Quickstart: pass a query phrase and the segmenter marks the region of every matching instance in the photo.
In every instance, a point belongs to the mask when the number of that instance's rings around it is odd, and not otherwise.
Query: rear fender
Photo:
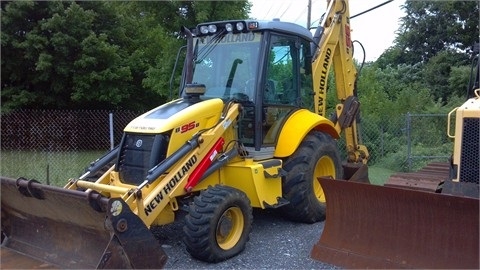
[[[305,136],[312,130],[316,130],[324,132],[336,139],[339,139],[339,133],[335,130],[334,125],[331,121],[324,117],[304,109],[300,109],[292,114],[287,120],[282,128],[274,154],[277,157],[287,157],[294,153],[294,152],[298,147]]]

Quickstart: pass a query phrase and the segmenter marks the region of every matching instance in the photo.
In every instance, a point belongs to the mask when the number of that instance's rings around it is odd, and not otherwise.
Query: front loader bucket
[[[64,269],[81,268],[85,269],[102,268],[163,268],[167,258],[159,243],[150,231],[136,215],[131,211],[126,203],[120,199],[110,199],[103,197],[96,193],[71,190],[39,184],[37,181],[17,180],[1,177],[1,215],[2,235],[1,258],[0,268],[60,268]]]
[[[320,182],[326,195],[327,205],[325,226],[322,235],[311,251],[311,258],[347,268],[418,268],[479,269],[479,199],[459,197],[436,193],[351,182],[321,178]]]

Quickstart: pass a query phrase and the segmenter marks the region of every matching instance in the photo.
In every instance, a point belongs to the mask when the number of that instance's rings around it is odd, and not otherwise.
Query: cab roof
[[[245,33],[250,32],[255,32],[272,31],[294,35],[301,37],[309,41],[312,41],[312,36],[311,32],[307,29],[297,24],[289,22],[284,22],[277,19],[272,20],[233,20],[210,22],[198,24],[197,27],[191,32],[196,36],[205,36],[215,34],[215,33],[224,29],[230,29],[226,31],[228,32],[237,33],[241,32]]]

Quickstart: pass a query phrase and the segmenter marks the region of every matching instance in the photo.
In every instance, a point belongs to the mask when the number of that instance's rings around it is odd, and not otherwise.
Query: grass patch
[[[59,186],[64,186],[68,179],[80,177],[91,162],[104,155],[107,151],[63,152],[29,151],[2,151],[0,154],[0,175],[7,177],[14,178],[23,177],[29,179],[34,179],[42,183]],[[374,166],[369,166],[369,178],[371,183],[377,185],[383,185],[390,175],[396,172],[382,167]]]
[[[371,166],[370,168],[369,166],[369,177],[371,184],[379,185],[383,185],[392,174],[397,172],[392,170],[380,167],[375,166]]]
[[[16,179],[22,177],[29,179],[34,179],[42,183],[58,186],[64,186],[70,178],[77,178],[84,172],[91,162],[102,156],[105,152],[99,151],[73,152],[69,151],[61,152],[31,151],[2,151],[0,154],[0,175]]]

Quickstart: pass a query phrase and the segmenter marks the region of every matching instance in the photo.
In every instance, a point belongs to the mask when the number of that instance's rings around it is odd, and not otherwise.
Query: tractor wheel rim
[[[228,250],[234,247],[239,241],[241,237],[244,227],[244,218],[241,209],[238,207],[230,207],[223,213],[218,222],[216,228],[216,241],[221,249]]]
[[[324,192],[317,178],[320,177],[325,176],[330,177],[335,177],[336,173],[334,161],[329,157],[327,156],[323,156],[317,161],[313,175],[313,189],[316,197],[320,202],[325,203],[326,201]]]

